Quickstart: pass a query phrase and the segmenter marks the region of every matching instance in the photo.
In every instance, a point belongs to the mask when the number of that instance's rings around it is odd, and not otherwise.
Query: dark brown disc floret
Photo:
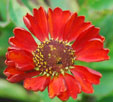
[[[42,75],[52,76],[56,76],[61,73],[64,74],[72,65],[73,67],[74,61],[74,51],[71,46],[69,46],[66,42],[62,41],[50,40],[49,41],[45,41],[41,43],[38,47],[33,53],[33,60],[35,64],[36,68],[35,68],[36,70],[41,72]]]

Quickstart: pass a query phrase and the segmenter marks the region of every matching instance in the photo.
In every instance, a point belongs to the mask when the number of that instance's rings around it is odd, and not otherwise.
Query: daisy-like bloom
[[[49,98],[53,98],[56,96],[62,100],[64,101],[68,99],[70,96],[74,99],[76,99],[78,94],[82,91],[86,93],[93,93],[94,91],[92,85],[95,84],[99,84],[99,81],[102,76],[99,72],[96,71],[84,66],[76,65],[76,60],[87,62],[95,62],[107,60],[109,59],[108,54],[109,50],[104,48],[103,47],[104,38],[103,37],[99,35],[99,28],[98,28],[91,24],[91,22],[86,22],[84,21],[85,17],[83,16],[77,16],[77,13],[72,13],[69,11],[63,11],[59,8],[56,8],[53,10],[49,8],[48,12],[46,13],[44,9],[41,7],[38,9],[33,9],[33,16],[27,13],[23,18],[24,22],[26,26],[29,30],[30,32],[22,28],[16,27],[13,32],[15,36],[10,38],[9,41],[10,46],[6,55],[6,59],[7,58],[5,62],[8,67],[5,69],[4,73],[7,77],[7,81],[14,83],[24,80],[24,86],[27,90],[40,91],[44,91],[46,87],[47,89],[48,87]],[[34,38],[38,39],[40,42],[40,44],[37,44],[36,40],[34,40]]]

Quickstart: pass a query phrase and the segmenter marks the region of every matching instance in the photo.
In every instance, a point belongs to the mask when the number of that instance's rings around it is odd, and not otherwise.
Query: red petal
[[[81,51],[84,50],[91,50],[89,49],[93,50],[98,49],[103,49],[103,41],[100,40],[102,39],[96,38],[89,40],[84,43],[85,44],[79,45],[81,44],[75,45],[73,44],[72,46],[74,50],[75,48],[76,53]]]
[[[32,54],[26,51],[20,50],[11,50],[13,51],[9,51],[7,55],[7,59],[10,61],[14,62],[17,68],[21,70],[25,71],[29,70],[34,69],[35,66],[32,59],[33,58]]]
[[[74,46],[79,46],[83,44],[87,41],[93,38],[97,38],[96,37],[98,38],[99,34],[99,28],[95,28],[93,25],[91,26],[86,30],[79,35],[73,45],[73,46],[76,45]]]
[[[18,48],[10,46],[9,48],[8,46],[8,51],[15,50],[21,49],[19,48]]]
[[[69,33],[68,34],[68,41],[71,41],[76,39],[78,35],[76,34],[78,33],[76,33],[79,28],[81,28],[82,24],[83,25],[85,17],[83,16],[79,16],[75,18],[73,22],[72,27]]]
[[[6,65],[11,66],[15,66],[15,65],[14,61],[11,61],[6,59],[5,62]]]
[[[8,77],[7,80],[13,83],[15,83],[25,79],[26,78],[34,76],[39,74],[39,72],[35,71],[34,72],[30,72],[26,73],[17,69],[14,67],[9,67],[5,69],[4,74]]]
[[[47,37],[48,39],[48,27],[47,20],[47,16],[44,9],[41,7],[37,10],[38,9],[33,9],[33,11],[34,15],[32,16],[29,14],[26,15],[26,17],[25,15],[23,19],[25,24],[32,33],[41,41],[44,41]]]
[[[90,83],[95,84],[99,84],[100,82],[100,78],[102,77],[101,73],[98,72],[94,70],[87,67],[81,66],[77,65],[79,66],[75,66],[75,68],[71,70],[77,71],[79,73],[83,74],[87,79]]]
[[[36,20],[41,30],[44,37],[44,38],[48,38],[48,28],[47,15],[45,11],[41,6],[37,11],[37,9],[33,9],[34,16],[35,22]]]
[[[96,50],[92,49],[86,49],[88,50],[84,50],[80,52],[76,53],[76,60],[78,60],[88,62],[94,62],[108,60],[109,59],[108,52],[109,54],[109,50],[107,49],[94,49]]]
[[[76,60],[79,60],[89,62],[99,61],[108,60],[109,58],[109,56],[107,55],[109,51],[108,49],[104,49],[103,46],[103,38],[98,35],[99,29],[95,28],[90,28],[90,32],[92,32],[92,30],[94,30],[92,34],[90,34],[88,33],[88,37],[86,37],[87,35],[85,35],[85,33],[81,35],[78,38],[74,43],[72,46],[73,48],[76,52],[75,51]],[[95,31],[95,35],[94,33]]]
[[[16,74],[24,74],[24,72],[17,69],[13,67],[8,67],[4,70],[4,74],[7,76],[13,75]]]
[[[64,101],[68,100],[69,96],[69,92],[67,91],[66,91],[62,93],[57,97],[59,98],[63,101]]]
[[[62,39],[63,35],[62,37],[62,33],[64,26],[71,14],[69,11],[63,11],[59,8],[55,8],[53,11],[50,9],[49,8],[48,14],[48,18],[49,30],[52,38],[56,39],[57,38]]]
[[[72,47],[78,49],[76,48],[81,47],[86,44],[86,42],[92,39],[96,38],[103,39],[103,38],[99,36],[99,28],[95,28],[94,26],[90,26],[90,28],[89,28],[83,32],[78,36],[76,40],[72,46],[74,46]]]
[[[24,87],[28,90],[39,91],[39,90],[42,91],[47,87],[50,81],[50,77],[42,76],[38,76],[40,77],[30,78],[25,79],[24,83]]]
[[[29,32],[22,28],[18,28],[20,27],[16,28],[15,28],[13,32],[14,32],[15,36],[16,37],[11,37],[9,40],[10,45],[14,47],[21,48],[28,51],[32,52],[32,51],[36,50],[37,46],[36,42],[35,41]]]
[[[62,75],[57,76],[59,77],[54,77],[51,81],[48,88],[49,96],[50,98],[54,98],[56,96],[60,95],[61,92],[65,92],[67,89],[67,87],[66,87],[64,79]]]
[[[63,39],[64,41],[67,40],[69,39],[67,37],[70,31],[74,26],[72,27],[74,21],[77,17],[77,13],[74,13],[70,18],[65,25],[63,35]]]
[[[82,48],[88,43],[90,44],[90,42],[92,42],[92,41],[96,41],[101,43],[103,43],[104,40],[104,38],[101,36],[99,35],[99,28],[96,28],[94,26],[91,26],[89,29],[86,30],[84,32],[80,34],[80,36],[76,40],[72,46],[77,51],[79,50]],[[103,46],[103,45],[101,44]],[[100,44],[99,44],[100,45]]]
[[[78,18],[76,13],[74,14],[73,14],[66,24],[64,30],[63,36],[64,38],[62,39],[70,41],[76,40],[77,37],[83,32],[90,27],[91,27],[91,23],[90,22],[86,22],[86,24],[84,21],[85,17],[83,16],[78,16]]]
[[[83,92],[88,93],[93,93],[94,91],[92,85],[83,74],[79,73],[76,71],[72,69],[71,72],[73,73],[75,78],[80,84]]]
[[[66,73],[64,77],[68,90],[70,96],[75,99],[77,98],[77,94],[80,93],[81,90],[79,85],[75,78],[73,76]]]

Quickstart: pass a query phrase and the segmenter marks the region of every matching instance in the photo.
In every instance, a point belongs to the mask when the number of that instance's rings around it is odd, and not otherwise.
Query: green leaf
[[[14,25],[15,24],[11,23],[10,24],[5,27],[6,28],[1,28],[0,31],[0,56],[4,56],[6,52],[9,45],[8,42],[9,37],[13,36],[12,29],[13,31]]]
[[[85,0],[78,0],[79,5],[82,6],[84,4]]]
[[[7,0],[0,0],[0,16],[4,22],[7,18],[7,5],[6,7],[7,3]]]
[[[17,0],[10,0],[9,3],[9,12],[11,20],[17,25],[15,26],[18,26],[26,28],[23,22],[23,16],[27,15],[25,14],[29,12],[30,12],[28,8],[27,8],[23,5],[18,3]]]
[[[8,25],[10,22],[8,12],[8,7],[7,9],[8,5],[8,0],[0,0],[0,27],[4,27]]]
[[[113,9],[112,6],[113,8],[113,0],[92,0],[94,1],[90,0],[87,0],[87,4],[86,2],[87,6],[88,6],[93,9],[98,10],[111,9]]]
[[[25,6],[29,8],[30,11],[32,11],[33,7],[31,6],[32,2],[29,0],[21,0],[24,4]],[[34,5],[33,4],[33,6],[34,6]]]
[[[40,98],[37,94],[33,92],[29,92],[29,93],[25,90],[23,86],[18,84],[10,83],[8,81],[1,79],[0,80],[0,97],[5,98],[13,99],[22,101],[27,102],[41,102],[40,99]]]
[[[12,84],[2,79],[0,79],[0,97],[7,98],[5,97],[10,98],[21,100],[27,100],[28,98],[27,92],[26,92],[24,88],[19,85],[15,84]]]
[[[71,9],[69,10],[76,12],[74,11],[78,11],[79,7],[78,8],[78,4],[75,0],[71,0],[71,3],[70,0],[50,0],[50,4],[52,8],[60,7],[61,8],[64,10],[68,10]]]
[[[113,102],[113,93],[111,94],[110,94],[106,96],[105,96],[101,99],[96,102]]]
[[[43,6],[45,10],[46,9],[47,10],[48,9],[48,5],[43,1],[45,0],[34,0],[36,1],[30,0],[21,0],[24,4],[25,6],[29,8],[30,12],[31,10],[32,12],[33,8],[40,8],[38,7]]]
[[[102,72],[101,72],[103,76],[102,77],[100,83],[100,85],[94,86],[95,90],[94,88],[95,91],[93,95],[97,97],[99,99],[110,94],[113,90],[113,80],[112,82],[113,78],[113,71],[104,71]]]

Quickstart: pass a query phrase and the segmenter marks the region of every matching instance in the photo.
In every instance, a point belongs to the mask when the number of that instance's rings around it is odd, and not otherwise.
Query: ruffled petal
[[[56,96],[60,95],[60,93],[65,92],[67,89],[67,87],[66,87],[64,79],[62,75],[57,76],[59,77],[54,77],[51,81],[48,87],[49,96],[50,98],[54,98]]]
[[[35,66],[33,60],[33,55],[30,53],[26,51],[20,50],[11,50],[13,51],[9,51],[6,56],[7,57],[7,61],[6,61],[9,66],[10,66],[10,63],[7,62],[12,62],[14,64],[15,63],[16,68],[17,68],[24,71],[30,70],[34,69]]]
[[[99,84],[100,82],[100,78],[102,77],[101,73],[98,72],[94,70],[87,67],[81,66],[77,65],[79,66],[76,65],[74,69],[71,70],[75,70],[84,75],[87,77],[88,81],[92,83],[93,84]]]
[[[48,28],[47,19],[47,15],[45,11],[41,6],[37,11],[37,9],[33,9],[33,14],[35,15],[31,16],[30,14],[25,14],[27,15],[23,17],[24,22],[27,27],[40,41],[45,41],[43,40],[48,39]]]
[[[77,16],[77,13],[74,13],[70,18],[66,24],[64,28],[63,37],[64,42],[66,40],[67,41],[71,41],[76,40],[77,37],[86,30],[91,27],[91,23],[89,22],[84,22],[85,17],[83,16]]]
[[[45,89],[48,85],[50,81],[50,77],[44,76],[41,76],[33,78],[28,78],[24,80],[24,87],[28,90],[38,91],[42,91],[45,90]]]
[[[7,79],[8,81],[13,83],[20,82],[20,81],[25,79],[26,78],[38,75],[40,73],[36,71],[34,71],[25,73],[25,72],[19,70],[14,67],[9,67],[11,66],[7,67],[4,71],[4,73],[8,78]]]
[[[63,31],[62,33],[64,26],[69,18],[71,14],[69,11],[63,11],[59,8],[58,7],[56,8],[52,11],[52,9],[49,9],[48,12],[48,18],[49,30],[52,38],[54,39],[58,38],[58,39],[62,40],[63,34],[62,36]]]
[[[71,75],[66,73],[64,77],[67,87],[69,94],[72,98],[76,99],[77,98],[77,94],[81,92],[81,88],[79,84],[75,78]]]

